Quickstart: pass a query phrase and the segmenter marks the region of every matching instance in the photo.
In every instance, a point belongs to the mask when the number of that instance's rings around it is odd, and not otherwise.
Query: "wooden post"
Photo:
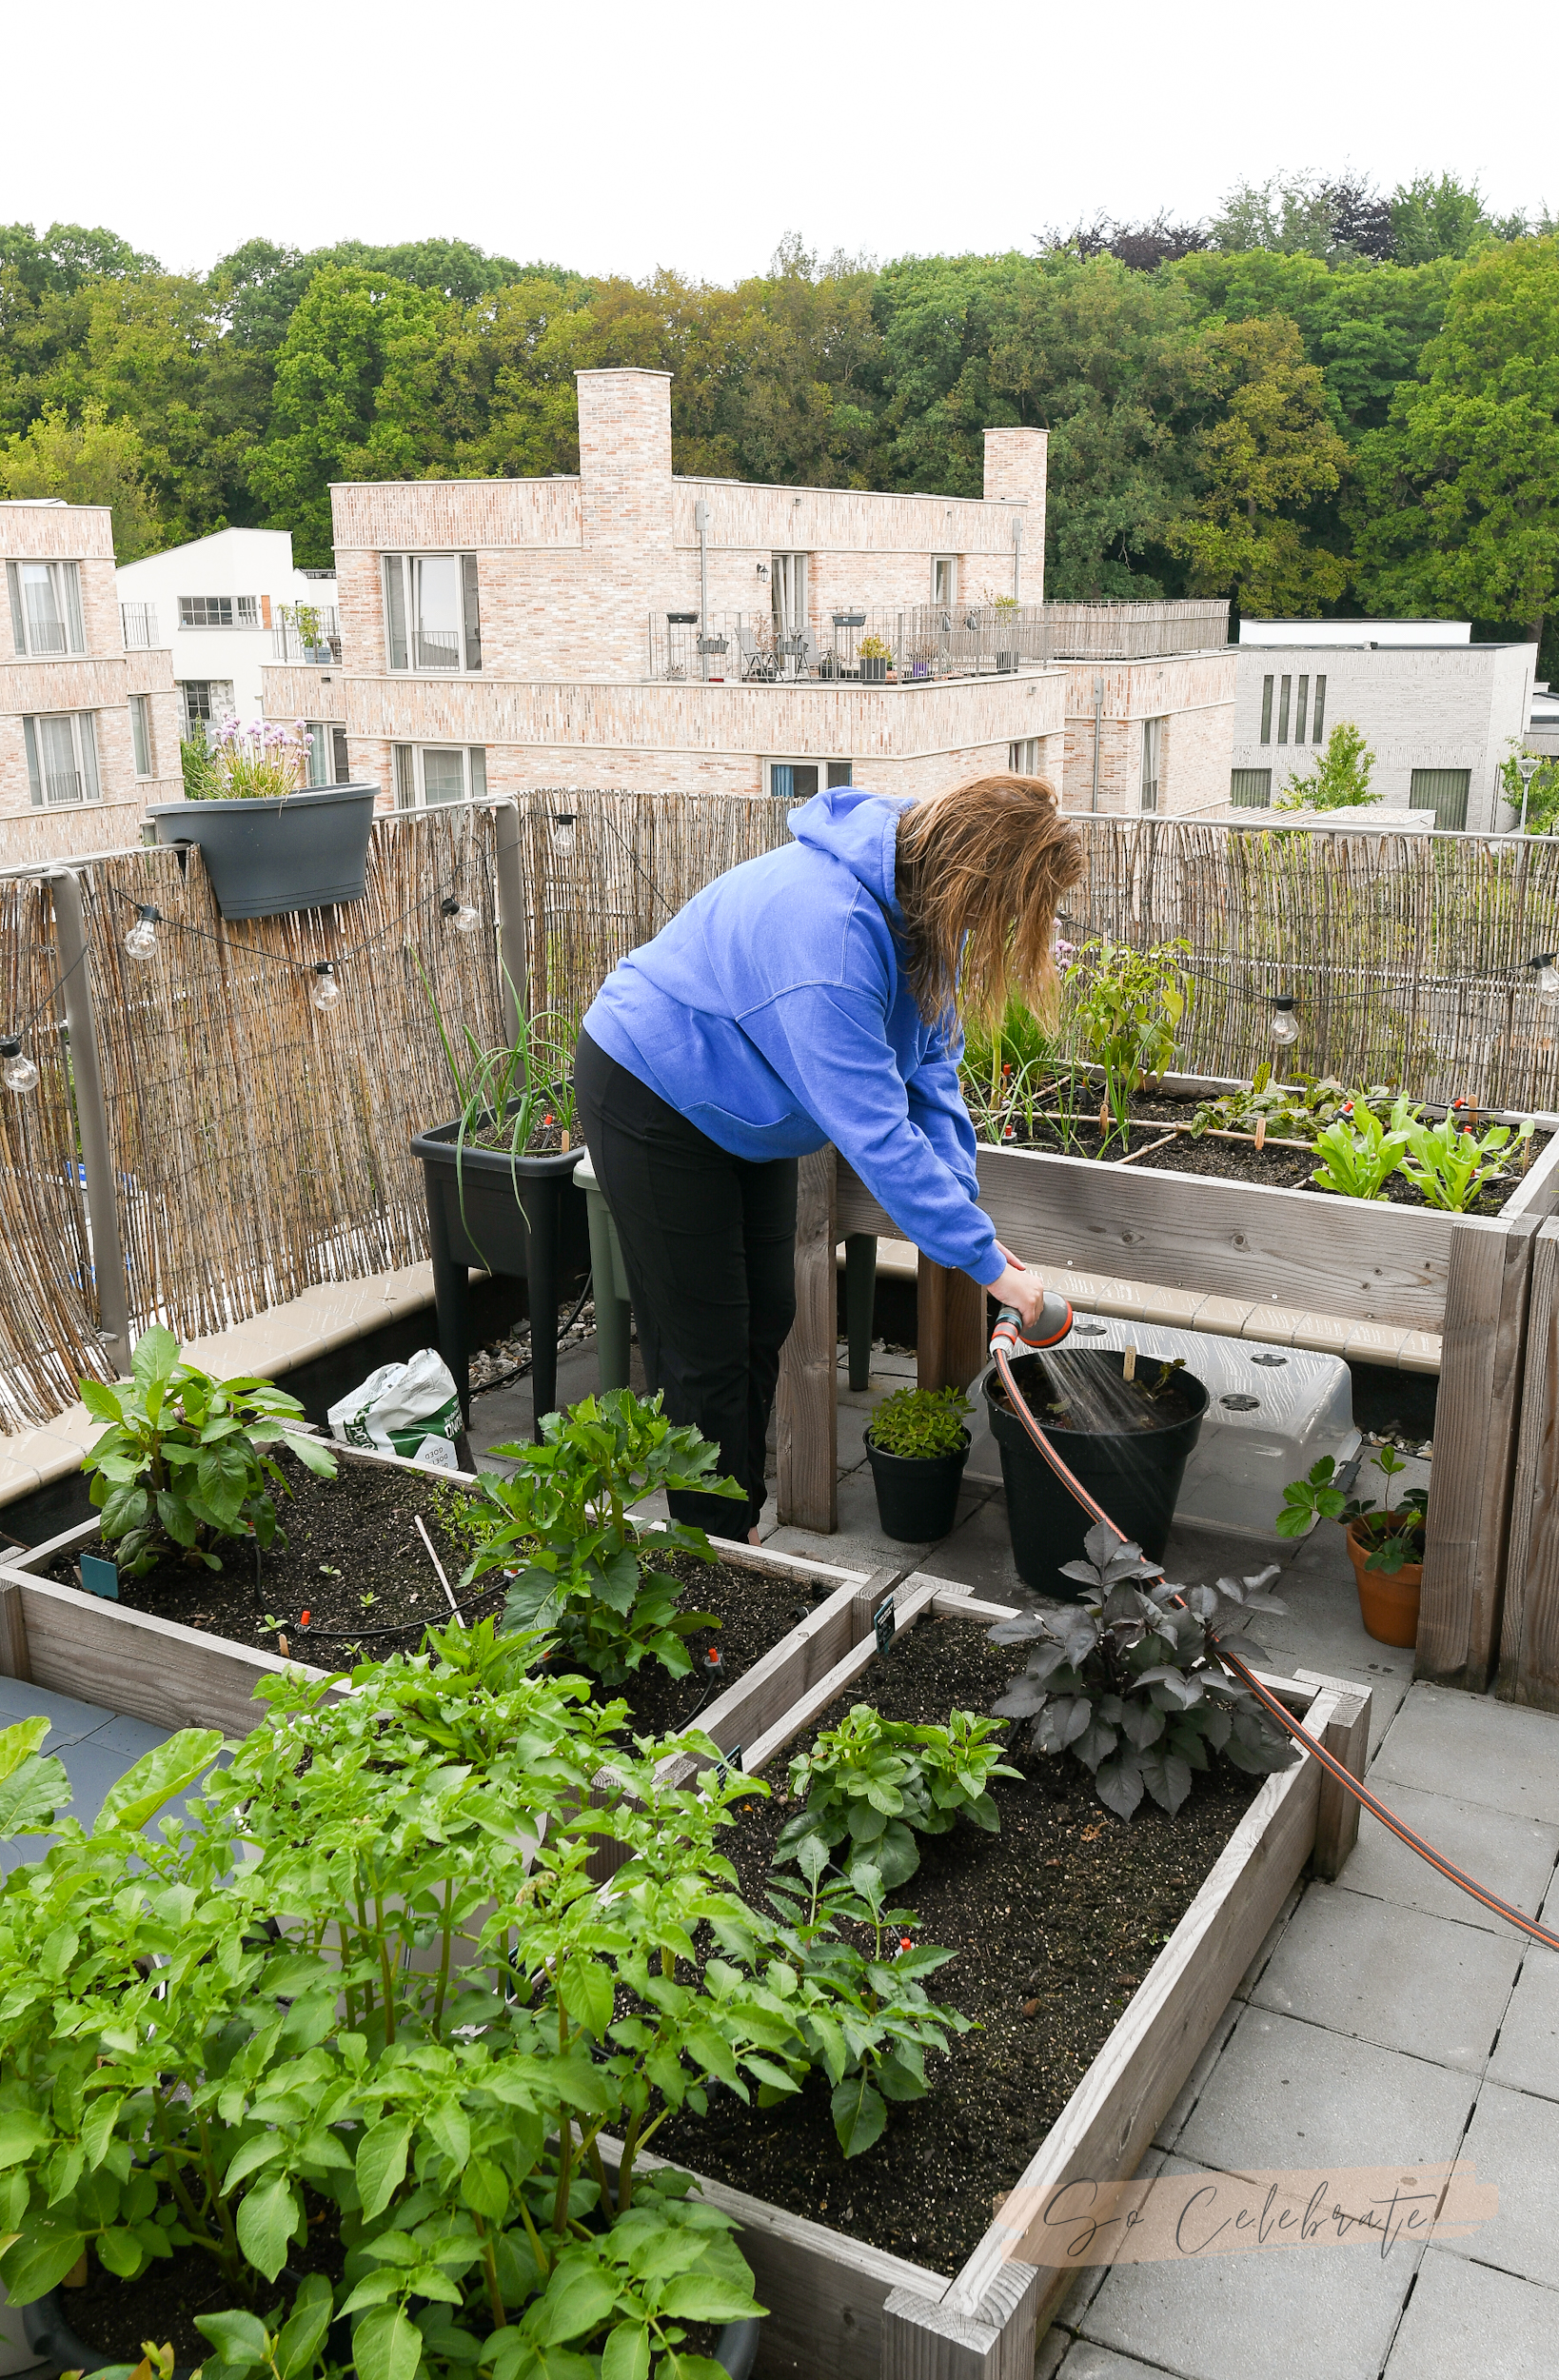
[[[852,1599],[851,1646],[862,1642],[872,1631],[875,1615],[884,1599],[909,1575],[913,1565],[891,1563],[873,1571],[856,1591]]]
[[[831,1145],[799,1160],[796,1249],[796,1319],[781,1351],[777,1400],[778,1517],[780,1523],[831,1534],[838,1528],[837,1458],[837,1293],[835,1205],[835,1151]]]
[[[1497,1691],[1503,1698],[1559,1712],[1559,1223],[1545,1222],[1535,1236],[1529,1293],[1524,1382],[1510,1525]]]
[[[893,2380],[1032,2380],[1036,2357],[1039,2273],[1035,2268],[1011,2260],[999,2270],[977,2311],[964,2311],[955,2301],[956,2291],[936,2302],[908,2288],[896,2289],[883,2303],[881,2371]]]
[[[1294,1682],[1330,1690],[1336,1699],[1319,1737],[1324,1748],[1362,1782],[1367,1766],[1372,1696],[1368,1688],[1351,1688],[1350,1682],[1310,1672],[1297,1672]],[[1341,1784],[1324,1774],[1320,1781],[1314,1847],[1311,1864],[1313,1874],[1331,1880],[1340,1873],[1357,1841],[1361,1805]]]
[[[948,1385],[966,1388],[985,1363],[985,1292],[967,1274],[941,1266],[919,1251],[918,1261],[917,1379],[918,1387],[935,1390]]]
[[[1526,1214],[1506,1220],[1458,1217],[1452,1227],[1415,1670],[1419,1677],[1478,1693],[1486,1690],[1499,1647],[1532,1244],[1541,1218]]]
[[[503,974],[502,989],[505,1028],[511,1046],[518,1040],[528,972],[527,931],[523,875],[521,821],[518,803],[512,799],[495,803],[495,865],[499,897],[498,945]]]
[[[93,1272],[99,1333],[121,1377],[129,1375],[131,1325],[118,1213],[116,1175],[111,1154],[90,988],[81,886],[78,877],[68,868],[50,870],[57,943],[70,1048],[71,1076],[92,1240]]]
[[[0,1580],[0,1675],[30,1682],[31,1675],[21,1586],[13,1580]]]

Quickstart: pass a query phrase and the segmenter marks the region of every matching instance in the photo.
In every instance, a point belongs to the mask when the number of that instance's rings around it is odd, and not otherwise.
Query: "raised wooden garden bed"
[[[1307,1759],[1261,1783],[1216,1861],[1009,2197],[1010,2220],[998,2213],[957,2274],[941,2273],[701,2174],[702,2194],[736,2217],[760,2300],[770,2308],[758,2364],[760,2375],[839,2375],[840,2380],[1028,2380],[1040,2335],[1059,2310],[1076,2273],[1024,2260],[1027,2228],[1058,2190],[1081,2176],[1105,2182],[1133,2174],[1306,1863],[1325,1877],[1338,1874],[1357,1835],[1357,1804]],[[1362,1775],[1369,1728],[1370,1692],[1350,1682],[1308,1675],[1264,1680],[1353,1774]],[[747,1750],[749,1771],[777,1770],[784,1753],[870,1667],[878,1648],[870,1638],[853,1648]],[[896,1590],[898,1628],[909,1629],[928,1612],[984,1629],[1009,1611],[918,1573]],[[681,2153],[676,2162],[697,2171],[697,2154]],[[905,2174],[906,2196],[918,2187],[914,2171]],[[914,1901],[913,1879],[899,1897]]]
[[[1416,1674],[1481,1692],[1499,1650],[1533,1237],[1559,1205],[1559,1135],[1553,1136],[1495,1217],[1467,1217],[1185,1173],[1157,1173],[1037,1151],[980,1146],[981,1200],[1004,1243],[1065,1289],[1069,1271],[1085,1283],[1105,1276],[1145,1320],[1440,1371],[1440,1385]],[[803,1160],[798,1258],[798,1320],[781,1360],[780,1517],[823,1531],[834,1526],[835,1247],[840,1238],[894,1234],[898,1227],[831,1148]],[[984,1319],[974,1283],[922,1263],[922,1300],[950,1378],[979,1359]],[[1228,1085],[1174,1078],[1167,1087],[1214,1096]]]
[[[327,1671],[81,1591],[39,1575],[57,1556],[77,1554],[98,1537],[95,1518],[0,1564],[0,1671],[167,1728],[217,1727],[231,1736],[247,1734],[266,1714],[254,1696],[261,1677],[293,1667],[319,1678]],[[697,1722],[724,1751],[751,1736],[869,1629],[872,1605],[899,1572],[872,1575],[714,1538],[721,1563],[791,1584],[816,1607],[697,1716]],[[475,1484],[466,1473],[438,1472],[374,1452],[336,1446],[341,1463],[406,1474],[420,1482]]]

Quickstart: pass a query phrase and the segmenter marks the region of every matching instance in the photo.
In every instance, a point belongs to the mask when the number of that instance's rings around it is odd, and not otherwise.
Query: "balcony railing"
[[[1050,603],[1043,606],[1055,659],[1135,660],[1181,654],[1227,645],[1229,599],[1129,603],[1076,604]]]
[[[1047,664],[1051,655],[1042,607],[996,604],[841,609],[825,615],[820,627],[787,633],[769,613],[710,613],[702,629],[696,619],[652,613],[648,625],[649,677],[676,682],[797,684],[911,684],[997,675]]]
[[[276,610],[272,625],[273,658],[277,661],[326,666],[341,661],[342,651],[337,606],[322,605],[280,605]]]
[[[156,647],[158,643],[156,608],[154,604],[130,604],[120,605],[124,644],[128,649],[148,649]]]

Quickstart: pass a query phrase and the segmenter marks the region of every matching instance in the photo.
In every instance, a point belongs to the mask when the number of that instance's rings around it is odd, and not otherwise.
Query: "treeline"
[[[198,277],[171,274],[107,230],[0,228],[0,492],[112,503],[122,560],[234,524],[290,527],[300,563],[329,563],[331,479],[563,473],[577,467],[574,372],[582,366],[642,365],[672,370],[676,467],[765,482],[978,493],[985,426],[1028,423],[1051,431],[1047,588],[1071,600],[1225,593],[1254,613],[1455,613],[1529,633],[1559,604],[1559,241],[1550,226],[1491,220],[1476,193],[1445,177],[1379,197],[1358,179],[1236,190],[1211,225],[1093,223],[1038,239],[1036,253],[819,262],[787,242],[764,274],[723,288],[661,271],[640,283],[487,254],[459,240],[293,252],[255,239]]]

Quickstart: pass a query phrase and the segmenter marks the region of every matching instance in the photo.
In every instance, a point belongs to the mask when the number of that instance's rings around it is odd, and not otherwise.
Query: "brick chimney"
[[[984,496],[987,501],[1005,501],[1014,506],[1022,505],[1019,576],[1016,591],[1024,603],[1036,604],[1043,600],[1043,582],[1048,433],[1042,429],[1005,426],[984,429]]]

